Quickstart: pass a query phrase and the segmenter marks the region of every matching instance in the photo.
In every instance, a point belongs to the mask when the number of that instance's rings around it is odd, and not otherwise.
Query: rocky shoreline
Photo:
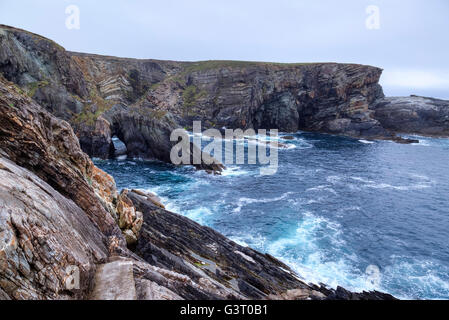
[[[289,267],[272,257],[241,246],[210,229],[179,215],[167,211],[155,196],[137,190],[117,192],[113,178],[96,167],[81,149],[78,140],[68,123],[53,116],[28,97],[14,84],[0,76],[0,299],[340,299],[393,299],[390,295],[378,293],[352,293],[341,288],[334,290],[307,284],[298,278]],[[68,270],[79,269],[80,281],[79,289],[67,289]]]
[[[388,139],[400,142],[412,142],[397,136],[397,132],[448,135],[448,102],[421,98],[385,98],[378,82],[382,69],[368,66],[330,63],[322,64],[283,64],[227,61],[185,62],[126,59],[68,52],[51,40],[16,28],[0,25],[0,299],[335,299],[395,299],[390,295],[377,292],[354,293],[341,288],[333,289],[306,283],[287,266],[273,257],[239,245],[213,230],[167,210],[155,196],[138,190],[117,191],[114,179],[94,165],[89,157],[112,158],[119,153],[134,157],[168,161],[172,143],[168,138],[173,129],[187,126],[194,120],[201,120],[207,128],[274,128],[288,132],[303,130],[345,135],[367,139]],[[79,287],[73,288],[68,284],[74,269],[79,273]],[[197,168],[218,172],[221,168],[200,164]],[[118,152],[113,141],[115,137],[125,143]]]

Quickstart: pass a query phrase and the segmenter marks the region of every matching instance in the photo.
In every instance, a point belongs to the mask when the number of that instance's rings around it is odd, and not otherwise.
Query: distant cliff
[[[121,139],[126,145],[126,152],[130,157],[153,158],[167,161],[171,147],[168,136],[174,128],[184,127],[189,128],[194,120],[201,120],[204,128],[254,128],[277,129],[287,132],[294,132],[298,130],[315,131],[368,139],[387,139],[408,142],[395,136],[397,132],[448,135],[448,123],[437,119],[439,129],[435,129],[435,122],[426,116],[430,113],[414,112],[416,105],[440,108],[445,115],[448,107],[431,100],[425,102],[415,98],[414,106],[384,97],[379,81],[382,72],[379,68],[363,65],[330,63],[290,64],[232,61],[177,62],[171,61],[129,59],[70,52],[50,40],[35,34],[0,24],[0,72],[10,81],[14,82],[34,100],[56,116],[69,122],[79,139],[82,148],[89,156],[107,158],[114,156],[113,135]],[[415,114],[420,123],[419,127],[405,123],[402,118],[405,113]]]
[[[395,97],[380,99],[375,102],[370,108],[375,112],[374,115],[379,121],[383,127],[397,133],[411,133],[437,137],[449,137],[449,101],[431,98],[416,96],[409,97]]]

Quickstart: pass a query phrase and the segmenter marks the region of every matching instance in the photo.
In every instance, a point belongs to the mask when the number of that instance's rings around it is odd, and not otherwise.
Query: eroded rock
[[[111,262],[105,264],[99,265],[95,275],[95,286],[90,297],[91,300],[136,300],[137,298],[136,290],[133,273],[133,262],[126,260],[119,260]]]
[[[398,97],[385,98],[378,101],[371,107],[375,112],[375,116],[385,128],[397,133],[416,134],[441,137],[445,137],[449,136],[449,101],[416,96]]]
[[[124,191],[118,196],[113,178],[95,167],[81,148],[70,124],[51,115],[46,109],[63,118],[71,121],[82,144],[95,148],[100,153],[110,152],[111,136],[117,134],[127,145],[127,152],[132,155],[146,155],[167,161],[167,134],[177,122],[202,119],[212,127],[218,123],[246,127],[276,126],[280,128],[321,130],[330,124],[331,129],[342,134],[375,136],[383,133],[366,106],[382,95],[377,82],[381,69],[356,65],[320,64],[290,66],[274,64],[217,62],[211,63],[183,63],[124,59],[69,53],[49,40],[22,30],[0,26],[0,70],[12,83],[0,77],[0,299],[213,299],[265,299],[274,297],[284,299],[388,299],[393,297],[377,292],[356,294],[341,288],[334,290],[303,283],[286,265],[267,254],[240,246],[213,230],[166,210],[153,195]],[[80,289],[68,288],[67,281],[74,282],[68,269],[80,271]],[[209,166],[202,164],[201,169],[219,171],[223,168],[220,164]],[[347,120],[334,123],[335,118]],[[136,249],[131,252],[125,244]]]
[[[10,299],[85,299],[92,286],[92,280],[97,265],[108,258],[107,238],[90,219],[88,215],[71,200],[64,197],[33,173],[16,165],[3,157],[0,158],[0,288]],[[68,276],[68,269],[71,265],[79,268],[81,276],[80,283],[80,290],[70,292],[66,290],[66,280]]]
[[[100,170],[96,169],[89,157],[81,150],[78,140],[69,124],[53,116],[33,101],[21,94],[20,89],[0,77],[0,147],[8,158],[18,165],[28,169],[36,174],[56,190],[73,201],[88,214],[90,218],[105,235],[119,235],[120,231],[112,216],[106,213],[111,197],[107,195],[112,180],[104,175],[109,182],[109,188],[106,184],[96,191],[93,186],[93,176],[98,177]],[[101,198],[101,194],[106,195],[106,199]],[[101,186],[97,183],[97,187]]]
[[[82,148],[88,155],[105,159],[120,156],[159,160],[170,162],[170,152],[173,145],[169,138],[172,130],[184,127],[190,128],[195,120],[202,121],[204,128],[278,129],[287,132],[302,130],[329,133],[367,139],[387,139],[399,142],[405,142],[394,135],[396,131],[413,131],[433,135],[446,134],[445,114],[428,108],[406,112],[401,108],[391,107],[399,104],[385,99],[379,81],[382,72],[380,68],[355,64],[319,63],[305,63],[289,64],[235,61],[176,62],[170,61],[129,59],[69,52],[50,40],[26,31],[6,26],[0,26],[0,71],[36,101],[58,117],[69,121],[76,133]],[[203,163],[195,167],[211,173],[219,173],[223,169],[221,164],[207,165]],[[116,135],[126,146],[116,151],[112,139]],[[419,121],[413,120],[415,112],[422,114]],[[434,101],[424,105],[440,105]]]

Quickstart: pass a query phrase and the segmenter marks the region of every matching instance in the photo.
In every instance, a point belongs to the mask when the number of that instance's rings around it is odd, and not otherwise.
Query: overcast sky
[[[347,62],[368,64],[381,67],[385,70],[381,80],[387,96],[416,94],[449,99],[449,0],[443,0],[289,0],[185,0],[144,1],[140,0],[116,1],[68,0],[0,0],[0,23],[22,28],[43,35],[56,41],[68,50],[127,57],[178,60],[204,60],[217,59],[285,62]],[[76,5],[80,11],[80,29],[69,29],[65,26],[68,15],[65,11],[69,5]],[[379,8],[379,20],[373,10],[366,12],[369,5]]]

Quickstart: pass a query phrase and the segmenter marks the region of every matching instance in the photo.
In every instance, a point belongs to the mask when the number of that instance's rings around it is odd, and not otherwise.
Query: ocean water
[[[355,291],[375,289],[390,293],[399,298],[420,299],[449,299],[449,139],[420,138],[420,144],[402,145],[386,141],[373,142],[319,134],[298,132],[291,141],[284,141],[290,147],[279,150],[279,168],[276,175],[261,177],[259,165],[241,165],[229,166],[222,176],[212,176],[189,167],[178,167],[158,162],[134,160],[95,160],[97,165],[115,177],[118,188],[136,188],[151,191],[159,195],[169,210],[176,212],[217,230],[240,244],[271,254],[288,264],[307,282],[324,283],[332,287],[339,285]],[[374,267],[379,273],[374,281],[366,272]]]

